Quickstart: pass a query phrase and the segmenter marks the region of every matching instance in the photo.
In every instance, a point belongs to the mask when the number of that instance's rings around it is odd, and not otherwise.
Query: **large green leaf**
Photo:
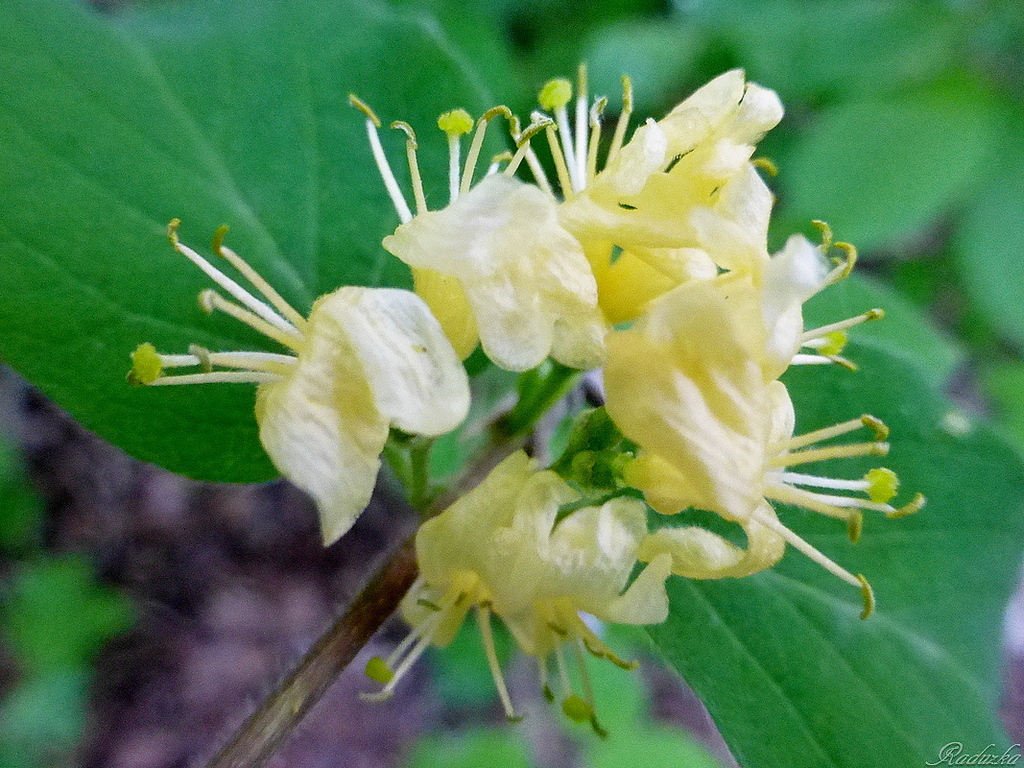
[[[133,454],[195,477],[239,481],[266,478],[273,473],[256,440],[251,387],[226,385],[133,390],[124,383],[130,351],[147,340],[163,351],[185,351],[190,341],[216,349],[274,347],[228,318],[203,316],[194,297],[208,283],[200,272],[172,251],[162,235],[168,219],[181,217],[183,241],[201,247],[221,223],[233,227],[228,241],[304,312],[317,295],[345,284],[404,284],[406,269],[382,250],[378,242],[398,222],[369,156],[362,117],[347,105],[347,94],[354,91],[374,106],[384,120],[406,119],[419,129],[423,172],[433,200],[446,189],[446,143],[433,124],[438,112],[461,105],[478,112],[492,103],[482,82],[505,79],[502,56],[477,57],[487,76],[482,78],[432,17],[379,2],[267,2],[224,0],[156,6],[106,18],[66,0],[9,0],[0,16],[0,354],[87,426]],[[384,137],[397,167],[403,165],[404,149],[398,134]]]
[[[976,85],[966,81],[916,92],[848,101],[822,113],[808,131],[796,140],[781,164],[781,232],[800,227],[812,219],[828,220],[840,239],[850,241],[865,251],[902,242],[922,231],[961,200],[966,192],[978,186],[993,144],[994,106]]]
[[[840,523],[789,508],[781,511],[782,520],[829,556],[871,581],[878,599],[877,614],[862,622],[858,593],[791,549],[776,568],[746,579],[701,582],[672,579],[670,619],[650,633],[667,659],[700,695],[744,768],[903,767],[935,763],[944,744],[962,741],[968,754],[982,751],[989,744],[1009,746],[995,715],[1003,608],[1016,580],[1024,534],[1024,466],[1005,444],[955,410],[909,368],[879,350],[865,347],[854,350],[862,371],[797,369],[789,375],[801,432],[868,411],[884,419],[892,428],[892,453],[885,463],[899,473],[907,493],[919,490],[928,495],[928,505],[919,514],[902,520],[867,519],[861,543],[850,544]]]

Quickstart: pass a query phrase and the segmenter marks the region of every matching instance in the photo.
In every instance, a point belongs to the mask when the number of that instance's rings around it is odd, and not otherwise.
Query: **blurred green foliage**
[[[10,441],[0,434],[0,558],[8,559],[0,589],[0,642],[6,646],[16,667],[13,687],[0,693],[0,768],[48,768],[72,764],[72,752],[84,725],[88,686],[93,658],[103,642],[129,628],[133,615],[124,596],[96,582],[95,571],[85,558],[74,555],[47,555],[40,550],[39,537],[41,506],[24,478],[19,456]]]

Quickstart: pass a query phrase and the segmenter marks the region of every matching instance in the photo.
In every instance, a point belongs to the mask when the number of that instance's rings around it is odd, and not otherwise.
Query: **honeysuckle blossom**
[[[559,224],[555,201],[539,189],[497,171],[496,163],[473,185],[487,123],[500,115],[511,116],[506,107],[493,108],[478,120],[464,168],[460,168],[460,136],[473,130],[474,122],[462,109],[442,115],[437,124],[448,136],[450,151],[450,201],[442,210],[428,211],[416,158],[417,140],[410,125],[398,121],[391,126],[405,131],[416,211],[412,212],[388,164],[377,132],[381,122],[368,106],[352,96],[352,103],[364,112],[373,155],[402,222],[393,235],[384,238],[383,246],[412,268],[416,290],[434,312],[460,356],[468,356],[479,342],[495,364],[515,372],[533,368],[549,356],[573,368],[590,369],[602,363],[604,326],[597,304],[597,287],[580,243]]]
[[[492,613],[504,622],[524,652],[538,659],[541,685],[552,700],[557,696],[568,716],[597,725],[584,658],[584,651],[626,667],[583,620],[581,611],[606,621],[631,624],[658,624],[667,617],[668,605],[664,582],[669,574],[671,555],[657,553],[633,582],[629,583],[639,548],[647,534],[645,505],[635,499],[615,498],[599,506],[582,506],[579,495],[552,471],[540,471],[535,461],[519,451],[500,463],[479,486],[436,517],[423,524],[415,540],[420,576],[402,604],[403,615],[413,628],[387,660],[376,659],[367,666],[368,674],[386,685],[374,698],[388,697],[401,677],[430,644],[442,646],[450,642],[469,611],[475,610],[484,648],[506,715],[516,717],[496,655],[491,626]],[[578,694],[570,682],[568,665],[577,664],[584,689]]]
[[[142,344],[133,355],[132,379],[139,384],[156,385],[232,382],[258,383],[255,411],[261,443],[280,472],[313,497],[319,509],[323,539],[327,545],[345,533],[369,502],[390,426],[412,434],[435,436],[453,430],[464,418],[469,406],[469,391],[464,369],[427,306],[415,294],[403,290],[344,287],[317,299],[307,319],[287,303],[256,271],[222,243],[223,228],[214,239],[214,251],[227,260],[267,301],[258,298],[177,239],[175,220],[167,230],[174,248],[202,269],[233,301],[210,288],[200,295],[201,306],[209,312],[222,310],[286,348],[286,354],[250,351],[214,352],[194,345],[187,354],[159,354],[151,344]],[[199,373],[164,375],[170,368],[201,368]]]
[[[690,278],[713,276],[717,269],[760,268],[767,261],[766,236],[773,198],[750,159],[757,141],[782,118],[782,107],[774,92],[746,82],[742,70],[729,71],[705,85],[659,121],[649,120],[624,144],[632,106],[630,81],[624,77],[623,104],[603,169],[597,168],[602,116],[607,100],[601,97],[588,106],[586,71],[581,65],[572,123],[567,109],[574,98],[569,80],[551,80],[539,94],[540,105],[555,115],[553,120],[537,113],[533,125],[544,126],[565,200],[558,208],[559,222],[583,243],[598,282],[600,303],[610,323],[638,317],[649,298]],[[550,190],[552,186],[535,163],[529,164],[541,188]]]
[[[863,577],[850,574],[781,523],[768,501],[791,504],[846,521],[852,539],[858,539],[863,510],[879,511],[893,518],[914,512],[925,503],[920,494],[901,509],[888,504],[899,487],[895,475],[887,469],[874,469],[863,478],[846,480],[791,472],[790,467],[831,459],[888,453],[886,426],[870,415],[795,437],[793,409],[785,386],[765,374],[774,364],[765,354],[770,332],[763,319],[758,293],[748,279],[725,275],[717,279],[685,283],[653,302],[647,314],[628,330],[610,334],[605,380],[608,412],[624,435],[640,446],[636,460],[625,469],[625,481],[642,491],[652,508],[669,516],[690,507],[714,512],[744,528],[750,546],[744,551],[708,531],[683,528],[665,531],[646,541],[641,557],[671,552],[676,573],[701,579],[745,575],[771,566],[781,555],[787,542],[844,580],[863,589],[867,607],[871,605],[870,589]],[[826,441],[865,428],[874,431],[874,440],[836,444]],[[811,491],[807,488],[841,490],[863,495],[848,495]]]

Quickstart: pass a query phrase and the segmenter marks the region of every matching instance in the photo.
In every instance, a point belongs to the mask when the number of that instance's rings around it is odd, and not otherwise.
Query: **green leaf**
[[[1019,150],[1024,134],[1018,122],[1007,134],[1018,141],[1014,154],[1002,154],[1001,170],[976,196],[955,237],[959,257],[958,265],[965,290],[985,319],[1000,333],[1024,350],[1024,258],[1024,155]],[[1024,111],[1018,110],[1016,115],[1017,122],[1024,117]]]
[[[976,187],[993,143],[992,128],[993,115],[991,103],[971,83],[958,83],[946,88],[845,102],[823,112],[807,132],[796,140],[780,164],[781,205],[778,232],[801,227],[814,218],[827,221],[841,240],[850,241],[864,251],[901,244],[935,222],[937,217],[951,209],[968,191]]]
[[[156,5],[105,17],[68,0],[10,0],[0,29],[0,306],[0,355],[90,428],[136,456],[206,480],[251,481],[274,474],[257,441],[251,386],[227,385],[148,389],[125,385],[129,354],[140,342],[153,342],[161,351],[184,352],[192,341],[213,349],[274,348],[229,317],[206,317],[196,305],[196,294],[210,283],[197,269],[171,250],[162,233],[171,217],[182,218],[182,240],[201,250],[220,224],[233,227],[227,241],[303,312],[316,296],[345,284],[406,284],[408,271],[378,245],[398,221],[370,157],[362,116],[347,105],[348,92],[357,92],[387,122],[403,118],[420,130],[421,164],[429,196],[438,201],[446,191],[447,145],[433,124],[439,112],[460,105],[478,112],[493,102],[472,64],[430,16],[377,2],[267,3],[251,0]],[[385,131],[384,142],[403,180],[404,146],[396,131]],[[490,80],[505,69],[502,56],[481,57]],[[392,79],[381,74],[392,71],[399,51],[402,71]]]
[[[67,556],[62,558],[40,558],[18,564],[10,589],[10,594],[3,603],[4,632],[21,664],[30,675],[42,675],[81,668],[89,663],[94,652],[111,636],[128,628],[133,614],[123,596],[95,583],[92,566],[79,557]]]
[[[1020,449],[1024,452],[1024,362],[1015,361],[992,366],[982,373],[982,382],[985,392],[993,401],[994,417]]]
[[[986,429],[956,411],[906,365],[876,349],[862,347],[851,353],[863,366],[858,374],[835,369],[797,369],[786,375],[797,407],[799,432],[821,427],[866,411],[884,419],[892,429],[892,451],[885,463],[900,475],[906,495],[919,490],[928,496],[928,505],[916,515],[895,521],[868,516],[861,543],[851,545],[841,522],[783,507],[780,519],[853,573],[864,573],[871,582],[879,602],[876,614],[863,622],[858,592],[791,549],[777,567],[750,578],[702,582],[670,579],[672,608],[669,620],[649,632],[665,656],[702,698],[737,758],[745,768],[860,768],[865,765],[899,768],[936,762],[941,747],[952,741],[962,742],[970,754],[991,744],[1009,746],[994,711],[998,695],[1002,613],[1017,578],[1024,535],[1024,467],[1015,453]]]
[[[884,3],[873,0],[838,0],[810,3],[793,0],[714,0],[697,4],[683,0],[676,0],[682,11],[697,6],[689,15],[713,29],[733,52],[737,62],[746,68],[752,78],[786,94],[786,98],[818,99],[827,94],[874,93],[894,90],[931,79],[957,58],[958,48],[963,39],[963,18],[945,4],[935,2],[909,3],[904,2]]]
[[[84,668],[58,671],[24,681],[8,694],[0,707],[0,765],[4,768],[33,768],[71,764],[71,752],[80,735],[84,723],[87,698],[88,673]]]

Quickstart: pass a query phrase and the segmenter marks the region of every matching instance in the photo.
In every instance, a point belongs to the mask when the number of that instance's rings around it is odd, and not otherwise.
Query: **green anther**
[[[875,607],[875,600],[873,591],[870,585],[866,579],[862,574],[857,574],[856,577],[861,585],[862,596],[864,603],[864,609],[861,615],[861,619],[866,619],[870,617],[874,611]]]
[[[131,356],[132,362],[132,368],[128,375],[129,383],[142,385],[151,384],[162,376],[162,362],[153,344],[149,343],[143,343],[137,347]]]
[[[473,128],[474,124],[474,120],[466,110],[460,108],[446,112],[440,115],[437,121],[438,127],[444,132],[450,136],[459,136],[470,132]]]
[[[602,727],[596,717],[596,713],[591,715],[590,720],[590,724],[592,729],[596,735],[603,739],[608,737],[609,733],[606,729]]]
[[[860,540],[863,527],[863,513],[858,510],[852,513],[848,519],[848,536],[851,542],[856,543]]]
[[[593,707],[581,697],[575,694],[566,698],[562,703],[562,711],[571,720],[582,723],[590,722],[594,714]]]
[[[818,349],[819,354],[828,357],[835,356],[841,353],[845,347],[848,339],[847,332],[840,330],[826,334],[824,337],[825,344]]]
[[[367,677],[381,684],[387,684],[395,677],[393,672],[382,658],[378,656],[374,656],[367,662],[364,670]]]
[[[555,699],[555,696],[553,691],[549,685],[545,684],[542,689],[543,696],[549,703],[553,703]]]
[[[549,81],[545,84],[538,94],[538,102],[543,109],[551,111],[564,107],[568,104],[572,97],[572,85],[569,80],[562,78],[558,78]]]
[[[896,495],[899,487],[899,480],[895,472],[887,468],[876,468],[867,472],[863,479],[869,483],[867,491],[871,501],[878,503],[886,503]]]

